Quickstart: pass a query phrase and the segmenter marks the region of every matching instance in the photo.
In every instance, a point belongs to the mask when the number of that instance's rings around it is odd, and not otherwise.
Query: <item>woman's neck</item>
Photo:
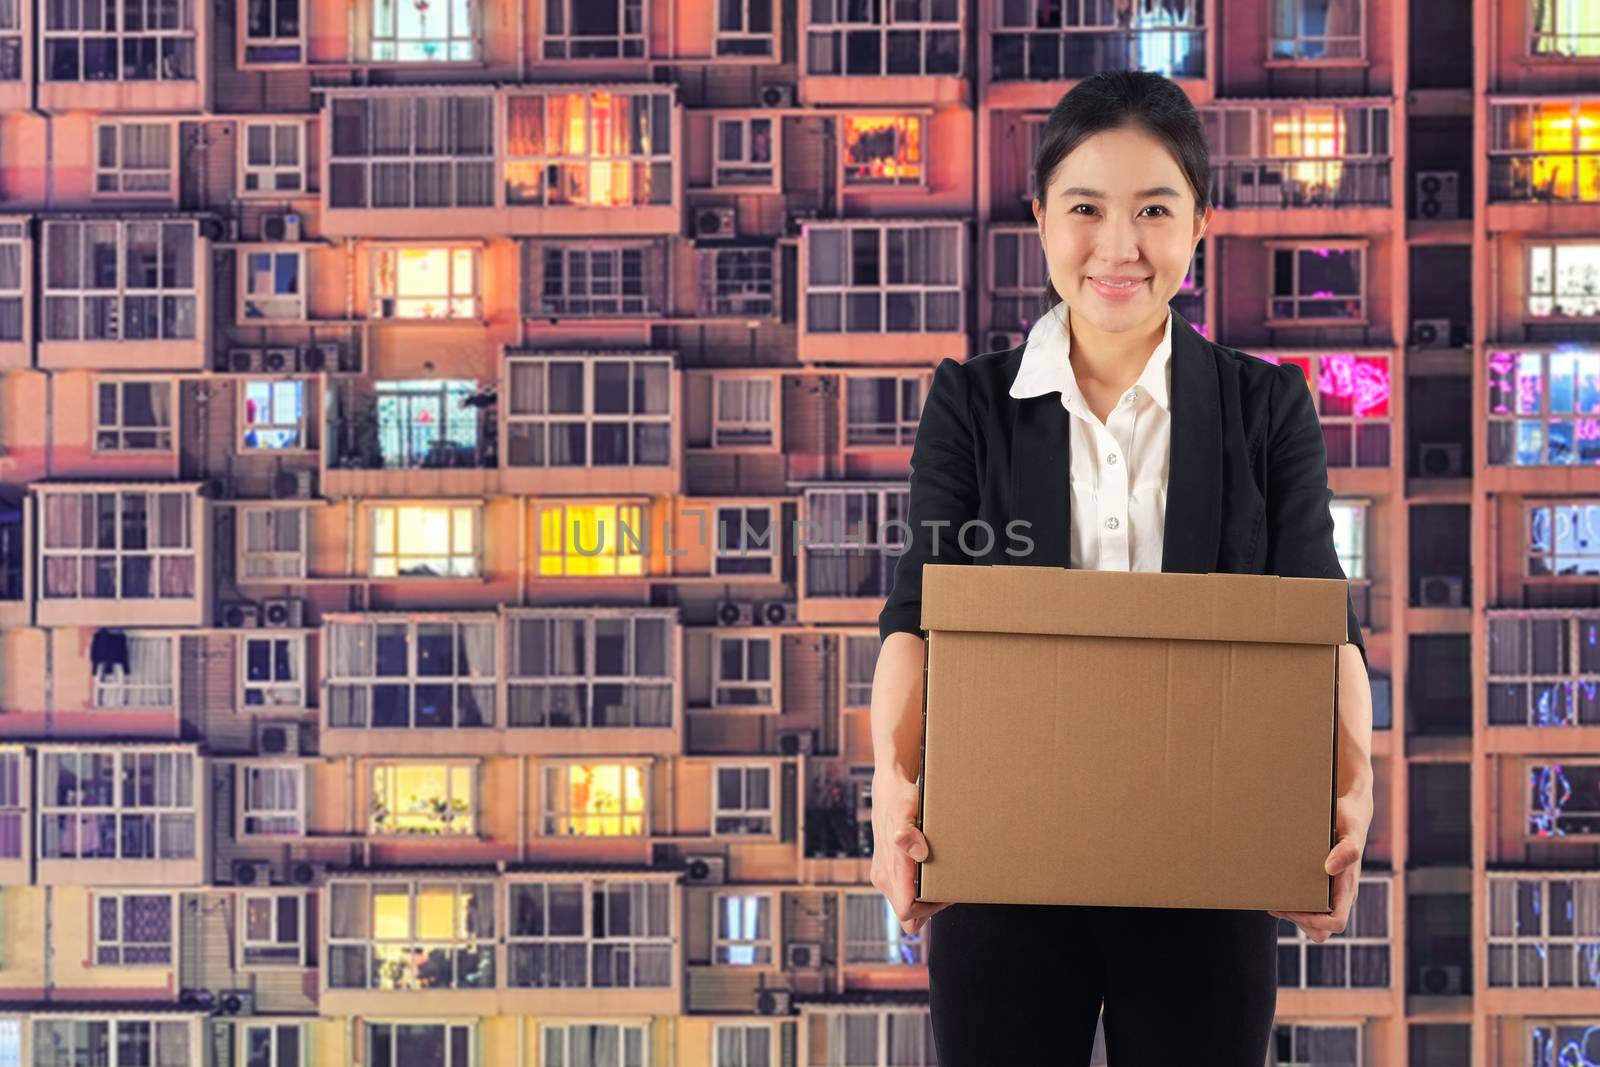
[[[1087,380],[1107,388],[1125,389],[1138,380],[1155,349],[1163,339],[1169,310],[1164,309],[1154,321],[1136,329],[1114,333],[1103,332],[1068,313],[1066,317],[1069,331],[1069,359],[1074,373],[1080,382]]]

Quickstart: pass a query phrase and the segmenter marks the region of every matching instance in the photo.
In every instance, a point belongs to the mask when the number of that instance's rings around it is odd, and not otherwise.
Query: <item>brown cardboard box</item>
[[[1121,572],[1048,567],[928,564],[923,567],[922,627],[927,630],[920,822],[931,852],[918,869],[918,900],[1331,912],[1332,885],[1323,865],[1334,842],[1337,647],[1347,640],[1347,581],[1258,575]]]

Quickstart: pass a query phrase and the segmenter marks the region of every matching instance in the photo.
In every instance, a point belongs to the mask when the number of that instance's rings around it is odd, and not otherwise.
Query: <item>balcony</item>
[[[474,495],[493,491],[498,480],[498,448],[495,389],[467,379],[423,379],[344,384],[328,391],[323,491],[329,496],[400,497],[418,498]]]
[[[1097,12],[1111,13],[1110,5],[1085,6],[1083,25],[1066,26],[1066,7],[1055,0],[1033,0],[1021,5],[1006,4],[999,14],[999,24],[991,35],[992,82],[1060,82],[1080,79],[1106,70],[1145,69],[1176,79],[1203,79],[1206,75],[1205,29],[1202,23],[1203,5],[1197,0],[1185,0],[1153,10],[1140,4],[1135,26],[1121,26],[1108,17],[1106,25],[1090,25]]]
[[[1489,102],[1488,226],[1491,231],[1540,230],[1547,232],[1585,232],[1585,215],[1600,199],[1600,152],[1596,152],[1591,130],[1600,122],[1600,98],[1498,99]]]
[[[105,5],[104,13],[93,3],[68,0],[47,12],[37,8],[33,15],[44,23],[33,30],[43,41],[38,53],[38,107],[45,111],[63,111],[196,113],[206,109],[212,47],[210,5],[188,2],[144,5],[136,3]]]
[[[1266,208],[1387,207],[1391,201],[1391,160],[1344,160],[1308,157],[1306,158],[1224,163],[1215,168],[1212,195],[1215,205],[1226,208]]]

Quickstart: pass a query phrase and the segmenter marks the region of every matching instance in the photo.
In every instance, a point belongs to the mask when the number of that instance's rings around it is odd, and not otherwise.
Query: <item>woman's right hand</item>
[[[871,869],[871,884],[886,895],[905,933],[915,936],[930,918],[950,904],[915,900],[915,864],[927,860],[930,851],[927,840],[917,826],[919,795],[917,783],[896,768],[878,768],[872,779],[872,818],[874,846]]]

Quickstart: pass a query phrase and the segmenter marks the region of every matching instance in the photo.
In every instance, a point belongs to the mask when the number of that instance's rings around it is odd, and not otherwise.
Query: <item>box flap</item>
[[[1264,575],[1107,571],[1040,566],[929,564],[924,564],[921,627],[926,630],[1335,645],[1347,642],[1348,581],[1342,579],[1294,578]]]

